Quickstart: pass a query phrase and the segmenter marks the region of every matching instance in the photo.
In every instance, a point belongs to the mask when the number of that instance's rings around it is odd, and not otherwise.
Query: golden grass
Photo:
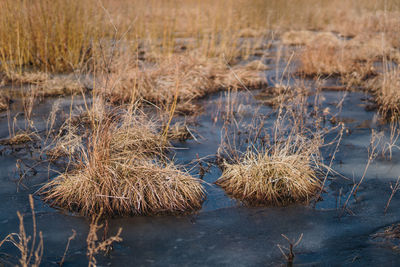
[[[300,71],[307,75],[339,75],[348,86],[360,85],[374,73],[373,60],[389,56],[396,60],[400,59],[398,35],[400,21],[399,17],[400,4],[393,0],[379,2],[368,0],[344,1],[312,0],[286,1],[274,0],[246,2],[241,0],[203,1],[192,0],[152,1],[138,0],[133,2],[126,0],[80,0],[61,1],[38,0],[34,2],[5,0],[0,3],[0,74],[13,82],[37,84],[37,89],[45,96],[70,94],[85,91],[87,86],[78,81],[68,81],[52,78],[54,74],[61,72],[87,73],[94,74],[96,81],[106,79],[98,88],[114,103],[127,102],[142,99],[158,104],[169,104],[178,96],[177,108],[184,110],[182,103],[189,105],[191,100],[224,88],[257,87],[263,81],[257,72],[269,68],[260,62],[252,62],[246,66],[238,64],[256,54],[260,54],[259,47],[265,47],[265,39],[273,39],[277,33],[285,45],[302,44],[307,46],[300,56],[301,66]],[[341,40],[337,36],[353,36],[352,40]]]
[[[374,96],[375,100],[378,105],[378,111],[384,118],[389,119],[395,119],[399,118],[400,114],[400,91],[399,93],[400,85],[400,70],[397,66],[393,68],[389,68],[385,71],[369,82],[368,87],[372,92]]]
[[[247,133],[243,133],[243,128],[233,125],[233,129],[227,132],[219,149],[219,155],[224,158],[221,166],[223,173],[216,183],[224,189],[226,193],[248,205],[256,206],[261,205],[287,205],[291,203],[307,203],[316,197],[323,187],[321,176],[325,169],[332,170],[323,164],[320,149],[324,144],[324,133],[319,124],[319,119],[309,115],[316,110],[309,109],[307,99],[302,90],[291,90],[291,88],[282,88],[282,90],[289,90],[294,92],[289,101],[282,100],[276,111],[277,116],[273,127],[266,129],[264,125],[264,119],[260,119],[256,114],[250,125],[244,127]],[[240,139],[231,140],[235,135],[240,134],[234,131],[241,132]],[[247,149],[244,153],[239,151],[244,145]],[[245,143],[240,143],[241,139]]]
[[[225,163],[224,170],[222,176],[217,180],[217,184],[221,186],[227,193],[249,205],[286,205],[291,203],[308,202],[314,197],[316,193],[321,187],[321,183],[317,176],[315,157],[320,145],[316,140],[310,140],[303,136],[291,136],[289,140],[285,140],[284,144],[278,144],[266,151],[256,152],[248,151],[240,162],[232,164]]]
[[[288,1],[274,0],[257,0],[250,3],[241,0],[203,1],[191,0],[155,1],[137,0],[133,2],[126,0],[71,0],[67,2],[62,0],[48,1],[50,0],[24,1],[3,0],[0,4],[0,49],[1,69],[7,73],[15,71],[20,72],[26,67],[32,66],[46,71],[59,72],[88,68],[95,61],[103,60],[104,49],[109,49],[114,41],[124,40],[122,49],[131,50],[133,56],[141,51],[154,56],[156,60],[170,56],[180,50],[198,49],[203,56],[211,58],[225,58],[228,62],[235,61],[239,57],[248,57],[261,39],[269,34],[271,30],[278,32],[284,30],[321,30],[336,31],[348,35],[356,35],[365,29],[372,30],[393,29],[397,22],[395,14],[389,18],[381,11],[385,9],[392,14],[399,11],[399,4],[396,0],[381,2],[366,0],[347,1],[309,0]],[[398,43],[393,32],[393,41]],[[250,37],[254,40],[242,40]]]
[[[53,77],[48,79],[43,82],[37,84],[36,89],[39,95],[46,96],[51,96],[68,95],[84,93],[88,90],[86,86],[80,81],[73,76],[69,75],[70,76],[58,77]]]
[[[26,143],[33,141],[34,136],[35,137],[32,133],[22,132],[22,131],[13,135],[8,138],[1,139],[0,142],[1,145],[18,145]]]
[[[162,151],[166,146],[165,139],[160,135],[155,134],[151,125],[143,119],[139,122],[135,115],[124,114],[119,117],[115,115],[106,117],[93,131],[88,140],[87,149],[83,148],[78,157],[72,162],[74,166],[73,170],[63,173],[41,188],[41,192],[45,201],[55,206],[78,212],[84,215],[96,214],[102,210],[106,215],[138,214],[142,215],[187,212],[199,209],[204,197],[203,188],[199,180],[180,170],[171,162],[163,156]]]
[[[331,32],[318,32],[306,30],[302,30],[298,31],[291,30],[286,32],[282,34],[281,38],[280,38],[283,44],[288,45],[306,45],[311,44],[314,42],[321,42],[321,39],[325,42],[337,43],[339,41],[338,37]]]
[[[0,2],[0,57],[2,70],[8,73],[16,71],[20,73],[25,66],[34,66],[45,71],[69,71],[82,66],[94,53],[93,46],[97,43],[100,32],[104,31],[104,26],[101,22],[101,16],[98,15],[97,1],[92,0],[76,1],[78,0],[68,1],[59,0],[51,1],[47,0],[33,1],[21,1],[5,0]]]
[[[358,53],[360,47],[349,45],[348,42],[337,39],[336,40],[329,37],[325,39],[322,37],[311,41],[299,54],[300,65],[298,71],[303,74],[309,76],[340,76],[343,82],[349,86],[358,85],[362,85],[363,81],[376,74],[373,66],[374,58],[367,55]]]
[[[48,73],[37,71],[39,72],[17,72],[11,71],[6,74],[7,75],[5,80],[9,83],[10,82],[25,84],[37,84],[46,82],[50,77]]]
[[[9,106],[10,100],[7,96],[1,95],[0,96],[0,111],[2,111],[7,110]]]
[[[6,77],[5,81],[6,83],[19,84],[30,84],[35,89],[35,93],[39,94],[43,96],[49,96],[68,95],[80,93],[87,91],[87,86],[85,86],[83,82],[73,75],[51,75],[40,71],[38,72],[13,72]]]
[[[172,103],[176,95],[179,102],[188,102],[214,92],[225,89],[253,88],[257,88],[266,83],[261,71],[267,67],[261,62],[257,61],[248,63],[247,65],[238,65],[230,67],[215,59],[207,59],[195,54],[185,54],[163,60],[154,65],[138,67],[123,60],[115,64],[114,71],[106,81],[109,85],[103,87],[106,95],[110,98],[112,102],[129,102],[136,99],[145,99],[151,102],[159,104],[165,104]]]

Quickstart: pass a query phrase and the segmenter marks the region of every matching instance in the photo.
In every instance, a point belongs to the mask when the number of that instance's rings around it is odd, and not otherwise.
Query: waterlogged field
[[[399,149],[400,79],[398,63],[400,59],[400,3],[393,1],[217,1],[61,1],[5,1],[0,3],[0,207],[0,265],[42,266],[109,265],[161,266],[394,265],[399,261],[400,216],[396,211],[400,206]]]

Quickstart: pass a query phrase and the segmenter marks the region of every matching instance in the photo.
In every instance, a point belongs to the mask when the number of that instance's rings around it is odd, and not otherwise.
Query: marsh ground
[[[77,233],[67,252],[64,265],[87,265],[87,235],[91,215],[107,209],[105,236],[114,235],[121,226],[123,242],[114,243],[112,249],[96,256],[98,265],[183,266],[243,266],[284,265],[288,262],[277,246],[289,246],[282,234],[293,240],[303,237],[294,250],[295,265],[396,265],[399,259],[397,239],[373,237],[399,221],[398,168],[399,149],[398,145],[399,75],[399,4],[395,1],[376,2],[372,1],[313,1],[313,9],[303,1],[266,1],[256,1],[252,6],[237,0],[230,3],[226,17],[223,1],[214,7],[209,2],[179,1],[165,3],[138,1],[135,9],[126,1],[107,1],[96,3],[86,0],[86,8],[77,1],[71,1],[71,12],[57,13],[66,3],[38,1],[37,5],[27,5],[23,0],[15,10],[11,0],[0,4],[7,12],[0,21],[1,96],[0,101],[0,238],[18,230],[17,210],[25,214],[25,229],[32,235],[32,221],[28,196],[33,193],[38,230],[43,231],[44,253],[40,264],[46,266],[57,265],[73,228]],[[300,155],[295,161],[306,166],[318,179],[317,184],[301,202],[284,194],[294,195],[289,182],[285,192],[275,192],[280,201],[267,201],[256,207],[237,194],[229,195],[216,182],[226,171],[228,166],[239,166],[237,179],[252,183],[244,171],[247,165],[240,166],[246,153],[273,155],[294,137],[309,139],[319,138],[307,156],[302,156],[303,147],[295,147],[283,156]],[[21,258],[20,253],[10,242],[0,246],[0,264],[13,265]],[[186,205],[190,197],[185,196],[177,185],[183,176],[195,184],[195,205]],[[273,177],[296,181],[297,172],[303,170],[294,164],[289,175],[277,167]],[[63,201],[52,202],[55,198],[43,196],[39,188],[50,185]],[[68,176],[73,177],[58,190],[50,182]],[[80,190],[70,186],[69,197],[63,194],[74,181],[79,181]],[[33,11],[57,16],[31,17]],[[90,194],[84,194],[86,180],[91,183]],[[181,200],[176,205],[168,199],[174,195]],[[142,172],[144,161],[152,174]],[[44,39],[39,28],[48,34]],[[126,187],[119,186],[122,180],[127,183]]]

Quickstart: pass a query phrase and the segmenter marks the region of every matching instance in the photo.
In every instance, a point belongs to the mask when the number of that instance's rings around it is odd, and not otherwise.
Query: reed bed
[[[145,52],[156,60],[175,55],[177,47],[187,50],[198,49],[203,56],[210,58],[224,58],[229,62],[234,61],[239,57],[248,57],[263,38],[270,35],[271,31],[280,32],[287,30],[303,30],[307,29],[335,31],[350,35],[355,35],[366,27],[392,27],[396,23],[394,15],[383,24],[379,12],[383,10],[394,12],[399,11],[399,4],[395,1],[376,2],[368,0],[347,1],[341,0],[331,1],[323,0],[301,1],[258,0],[251,3],[244,1],[197,1],[193,0],[153,1],[137,0],[133,2],[125,0],[71,0],[67,1],[57,0],[19,1],[5,0],[0,3],[0,50],[1,68],[5,73],[22,72],[26,66],[48,72],[67,72],[79,69],[87,69],[104,59],[104,48],[108,49],[116,43],[123,43],[121,48],[131,50],[133,55]],[[379,14],[370,20],[372,12]]]
[[[104,27],[101,16],[98,15],[97,1],[90,0],[78,1],[64,1],[60,0],[52,1],[47,0],[33,1],[18,1],[6,0],[0,2],[0,51],[1,69],[8,74],[15,72],[21,73],[24,67],[28,66],[32,66],[46,72],[57,72],[70,71],[84,65],[93,55],[93,49],[94,45],[102,34]]]

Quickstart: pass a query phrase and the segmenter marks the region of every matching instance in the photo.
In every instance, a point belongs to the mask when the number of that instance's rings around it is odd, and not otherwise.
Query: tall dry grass
[[[82,0],[55,1],[43,0],[29,0],[19,1],[5,0],[0,3],[0,47],[1,69],[9,73],[27,66],[53,72],[69,71],[91,65],[93,60],[101,60],[104,55],[100,50],[104,48],[110,49],[113,43],[118,42],[122,44],[123,49],[132,49],[133,54],[146,53],[157,60],[175,54],[180,49],[189,50],[198,49],[203,56],[210,57],[225,58],[227,62],[235,61],[237,57],[247,57],[265,36],[269,36],[271,30],[276,31],[291,29],[306,29],[331,30],[353,35],[362,30],[365,24],[357,23],[362,19],[370,21],[369,27],[378,27],[382,24],[380,19],[369,20],[368,14],[382,10],[399,11],[398,1],[378,1],[364,0],[350,1],[340,0],[332,1],[322,0],[302,1],[257,0],[250,3],[242,0],[202,1],[191,0],[155,1],[137,0],[133,2],[125,0]],[[393,24],[391,20],[386,20],[385,28]]]
[[[76,68],[82,67],[89,59],[93,57],[94,49],[100,37],[104,35],[105,27],[101,13],[97,7],[97,1],[91,0],[78,1],[74,0],[65,1],[59,0],[52,1],[48,0],[33,1],[29,0],[19,1],[5,0],[0,2],[0,51],[1,69],[8,74],[15,72],[21,72],[23,67],[31,67],[50,72],[56,72],[71,71]]]

